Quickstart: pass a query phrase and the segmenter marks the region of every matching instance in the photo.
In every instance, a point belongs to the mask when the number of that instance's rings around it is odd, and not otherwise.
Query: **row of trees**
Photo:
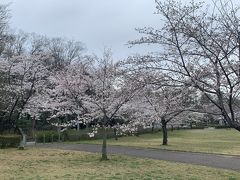
[[[32,33],[25,33],[21,31],[15,32],[8,27],[9,13],[6,5],[0,5],[0,24],[1,30],[0,37],[1,41],[0,56],[0,100],[1,98],[0,107],[0,132],[13,130],[18,130],[19,121],[25,114],[29,120],[31,120],[30,116],[27,112],[27,107],[29,103],[35,96],[35,95],[43,90],[47,80],[51,74],[61,70],[68,65],[78,60],[85,48],[83,44],[80,42],[72,40],[68,40],[61,38],[49,38]]]
[[[57,126],[61,125],[70,126],[79,122],[89,124],[93,121],[103,132],[102,160],[107,159],[106,143],[107,139],[107,128],[111,128],[131,132],[136,131],[140,126],[145,127],[158,123],[162,125],[163,137],[163,145],[167,145],[167,123],[186,120],[186,115],[192,112],[205,113],[213,115],[222,115],[227,123],[232,127],[240,131],[240,123],[236,117],[238,111],[239,93],[239,84],[240,46],[238,9],[230,2],[214,1],[214,8],[210,10],[206,9],[204,3],[191,3],[186,5],[172,0],[162,1],[156,0],[157,15],[164,19],[162,29],[146,28],[137,30],[144,35],[141,39],[128,42],[132,45],[148,43],[160,45],[161,52],[142,56],[136,55],[117,63],[112,59],[111,50],[105,50],[102,58],[92,55],[82,55],[85,46],[79,42],[66,40],[61,38],[49,38],[33,34],[27,34],[23,32],[11,33],[8,27],[8,12],[6,6],[0,6],[0,38],[1,42],[0,61],[0,114],[1,132],[19,128],[18,122],[21,117],[27,116],[29,120],[40,120],[44,118],[51,124]],[[72,117],[63,122],[62,117]],[[122,121],[113,121],[120,118]]]

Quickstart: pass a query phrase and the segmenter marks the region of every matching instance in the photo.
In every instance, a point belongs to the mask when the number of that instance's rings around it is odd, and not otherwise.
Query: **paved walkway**
[[[186,163],[197,165],[209,166],[210,167],[220,168],[240,171],[240,156],[231,156],[219,155],[203,153],[196,153],[186,152],[172,151],[152,149],[135,148],[131,147],[117,146],[108,146],[107,148],[108,154],[118,154],[138,157],[149,158],[159,160],[163,160],[175,162]],[[101,145],[76,144],[61,144],[56,143],[52,144],[38,144],[37,146],[39,147],[59,149],[67,150],[82,151],[97,153],[101,153]]]

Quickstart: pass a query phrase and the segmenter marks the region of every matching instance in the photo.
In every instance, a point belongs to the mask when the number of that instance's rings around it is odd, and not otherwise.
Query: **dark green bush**
[[[74,130],[76,129],[70,129],[66,131],[63,134],[65,142],[66,141],[75,141],[88,140],[101,139],[102,137],[102,131],[103,130],[99,129],[97,134],[94,135],[94,137],[89,137],[88,133],[91,133],[92,131],[92,129],[91,128],[88,128],[84,129],[80,129],[80,131]],[[108,131],[107,134],[108,134],[108,138],[113,138],[114,136],[113,130],[111,129],[106,130]]]
[[[89,129],[82,129],[79,131],[72,129],[70,129],[63,133],[64,137],[66,141],[74,141],[85,140],[96,139],[96,135],[92,138],[89,137],[88,133],[92,131]]]
[[[21,139],[21,136],[19,135],[0,135],[0,148],[16,147],[18,147],[20,143]]]
[[[39,143],[47,142],[45,143],[52,142],[57,142],[59,137],[57,136],[59,136],[57,131],[40,131],[36,133],[36,141]]]
[[[219,129],[232,128],[230,126],[226,125],[219,125],[214,127],[216,128],[214,129]]]
[[[191,127],[191,129],[204,129],[206,127],[202,126],[194,126],[196,127]]]
[[[74,129],[70,129],[66,131],[62,132],[61,131],[60,137],[61,135],[60,140],[63,141],[75,141],[88,140],[101,139],[102,137],[102,131],[103,130],[99,129],[97,135],[96,133],[94,137],[89,137],[88,133],[90,133],[92,132],[92,128],[88,128],[84,129],[80,129],[80,131],[78,131]],[[59,137],[57,136],[59,136],[57,131],[38,131],[36,134],[36,139],[37,143],[43,143],[43,142],[47,143],[52,142],[57,142]],[[109,129],[107,130],[108,138],[113,138],[115,137],[114,133],[112,129]]]
[[[82,138],[80,137],[85,133],[80,132],[82,131],[70,130],[66,130],[68,131],[64,133],[65,135],[65,140],[70,141],[78,141]]]

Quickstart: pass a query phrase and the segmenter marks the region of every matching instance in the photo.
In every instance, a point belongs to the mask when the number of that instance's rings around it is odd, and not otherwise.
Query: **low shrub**
[[[67,130],[67,131],[63,133],[66,141],[78,141],[86,138],[87,134],[89,131],[89,129],[82,129],[79,131],[78,131],[74,129],[71,129]]]
[[[59,136],[57,131],[38,131],[36,134],[36,142],[41,143],[47,142],[45,143],[53,142],[57,142],[59,138],[58,136]]]
[[[219,125],[214,127],[216,128],[214,129],[221,129],[232,128],[230,126],[226,125]]]
[[[90,137],[88,133],[90,133],[92,132],[92,128],[87,128],[85,129],[81,129],[78,131],[74,129],[69,129],[66,131],[60,133],[60,140],[63,141],[78,141],[87,140],[102,139],[102,130],[100,127],[97,133],[92,137]],[[58,137],[59,135],[57,131],[40,131],[36,132],[36,142],[38,143],[42,143],[57,142],[59,137]],[[108,128],[107,133],[108,138],[114,138],[115,136],[113,130],[114,129],[109,129]],[[118,135],[118,137],[122,136],[123,135]],[[143,132],[146,133],[148,132]],[[149,129],[148,131],[150,131]]]
[[[82,129],[79,131],[73,129],[67,130],[67,131],[63,133],[65,138],[64,140],[67,141],[74,141],[91,140],[102,139],[102,135],[103,133],[101,128],[99,128],[97,133],[92,137],[91,137],[87,134],[92,132],[92,129],[90,128],[87,129]],[[134,134],[137,135],[149,133],[153,132],[152,131],[152,129],[142,129],[138,131],[140,132],[135,132]],[[113,129],[107,129],[107,137],[110,138],[115,138],[115,135]],[[124,133],[121,135],[116,136],[119,137],[127,135],[132,135],[132,134]],[[159,128],[155,128],[154,132],[158,132]]]
[[[21,136],[19,135],[0,135],[0,148],[16,147],[18,147],[20,143],[21,139]]]
[[[196,126],[194,127],[194,126],[190,128],[192,129],[204,129],[206,127],[202,126]]]

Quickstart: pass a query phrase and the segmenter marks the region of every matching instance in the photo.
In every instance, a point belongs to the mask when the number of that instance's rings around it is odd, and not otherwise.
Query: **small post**
[[[58,127],[58,142],[62,141],[61,140],[61,136],[60,127]]]
[[[61,138],[62,136],[62,142],[64,142],[64,134],[62,134]]]
[[[35,133],[34,137],[35,143],[35,147],[37,144],[37,135]]]
[[[53,133],[51,136],[51,141],[53,145]]]
[[[78,121],[77,123],[77,131],[81,130],[80,129],[80,125]]]
[[[43,142],[45,145],[45,134],[43,134]]]

